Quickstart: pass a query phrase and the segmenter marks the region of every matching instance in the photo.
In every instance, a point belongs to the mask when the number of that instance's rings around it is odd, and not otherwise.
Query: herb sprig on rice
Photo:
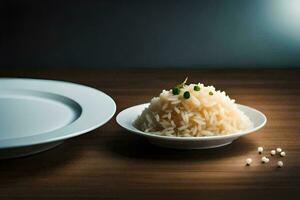
[[[150,104],[134,122],[135,127],[142,131],[164,136],[191,137],[196,137],[220,135],[224,135],[233,133],[251,128],[252,124],[248,117],[243,112],[239,110],[234,100],[229,98],[225,93],[215,89],[213,86],[205,86],[201,83],[195,84],[187,84],[187,77],[185,81],[169,90],[163,90],[158,97],[152,99]]]

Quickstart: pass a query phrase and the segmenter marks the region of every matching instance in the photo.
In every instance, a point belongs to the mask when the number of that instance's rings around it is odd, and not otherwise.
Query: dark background
[[[283,0],[226,0],[222,1],[206,0],[193,0],[163,1],[146,0],[142,1],[128,0],[121,1],[113,0],[97,0],[43,1],[32,0],[14,1],[1,1],[1,27],[0,66],[9,67],[115,67],[221,67],[300,67],[300,0],[287,1]]]

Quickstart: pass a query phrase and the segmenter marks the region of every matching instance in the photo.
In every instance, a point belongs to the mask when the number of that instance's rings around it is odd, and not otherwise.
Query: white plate
[[[5,78],[0,78],[0,158],[16,157],[39,152],[53,147],[59,144],[64,140],[93,130],[107,122],[114,114],[116,110],[115,102],[106,94],[98,90],[85,86],[77,84],[59,81],[31,79]]]
[[[265,115],[259,111],[250,107],[242,105],[238,105],[239,109],[241,109],[250,119],[254,125],[252,129],[245,131],[227,135],[221,136],[194,137],[175,137],[154,135],[154,134],[144,132],[139,130],[132,125],[134,121],[142,112],[145,108],[149,106],[149,103],[143,104],[131,107],[126,109],[119,113],[116,119],[118,124],[122,127],[131,132],[145,137],[149,140],[150,143],[160,146],[169,148],[182,149],[203,149],[214,148],[226,145],[232,143],[236,139],[242,136],[256,131],[261,128],[265,125],[267,120]]]

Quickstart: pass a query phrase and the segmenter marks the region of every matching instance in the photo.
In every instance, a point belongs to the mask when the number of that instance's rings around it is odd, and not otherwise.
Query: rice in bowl
[[[250,120],[238,107],[235,103],[235,100],[229,98],[225,92],[218,91],[212,86],[204,86],[202,83],[186,85],[186,81],[170,90],[163,90],[159,96],[152,99],[150,104],[133,123],[136,128],[142,131],[164,136],[189,137],[213,136],[230,134],[249,129],[253,126]]]

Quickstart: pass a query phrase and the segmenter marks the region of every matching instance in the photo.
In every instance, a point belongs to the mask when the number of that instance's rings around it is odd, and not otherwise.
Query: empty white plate
[[[107,122],[114,114],[116,110],[116,105],[112,98],[100,91],[87,86],[66,82],[49,80],[29,79],[7,78],[0,78],[0,158],[6,158],[23,156],[43,151],[53,147],[59,144],[64,140],[87,132],[97,128]]]
[[[238,138],[242,136],[253,132],[259,129],[264,126],[267,120],[265,115],[259,111],[250,107],[242,105],[238,105],[239,109],[241,109],[250,119],[253,123],[253,128],[249,129],[249,130],[227,135],[221,136],[194,137],[175,137],[154,135],[154,134],[144,132],[139,130],[132,125],[134,121],[142,112],[145,108],[149,106],[149,103],[143,104],[131,107],[126,109],[119,113],[116,119],[118,124],[122,127],[129,131],[138,135],[146,137],[150,142],[156,145],[169,148],[182,149],[203,149],[214,148],[226,145],[231,143]]]

